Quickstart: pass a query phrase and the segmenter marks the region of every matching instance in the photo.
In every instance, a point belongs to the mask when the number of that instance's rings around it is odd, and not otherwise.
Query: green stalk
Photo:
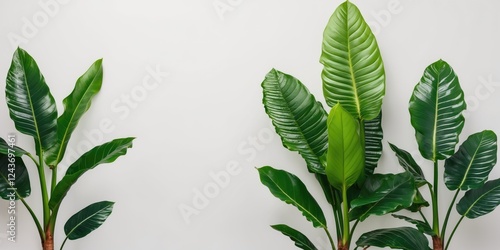
[[[434,182],[433,187],[434,189],[432,197],[433,215],[433,230],[438,238],[439,236],[440,238],[439,225],[439,220],[438,199],[438,185],[439,181],[438,174],[438,162],[436,159],[434,162]]]
[[[18,196],[20,201],[22,202],[30,214],[36,225],[40,238],[42,242],[44,241],[45,237],[44,231],[38,219],[35,214],[31,208],[24,199],[25,198],[20,197],[16,190],[16,193]]]
[[[328,229],[325,227],[324,229],[327,235],[329,240],[332,247],[332,250],[336,250],[334,242],[330,233]],[[61,249],[62,250],[62,246]]]
[[[453,206],[454,205],[460,191],[460,189],[457,189],[457,190],[447,212],[443,225],[441,236],[442,236],[443,243],[445,243],[445,235],[448,222]]]
[[[359,222],[359,219],[357,219],[354,224],[352,228],[351,227],[350,235],[354,235],[354,232]],[[352,237],[349,239],[348,245],[349,243],[349,247],[351,245]]]
[[[46,180],[44,167],[43,160],[43,150],[40,146],[39,151],[40,153],[39,158],[39,162],[38,169],[40,182],[42,198],[43,206],[43,217],[44,227],[47,226],[50,218],[50,212],[48,204],[48,197]]]
[[[464,214],[457,223],[452,232],[450,235],[450,236],[446,244],[445,250],[447,250],[451,241],[451,240],[453,237],[458,227],[464,218],[465,216]]]
[[[430,225],[427,219],[424,214],[423,214],[421,210],[418,211],[421,216],[426,224],[429,225]]]
[[[343,207],[343,232],[343,244],[346,245],[347,245],[350,240],[349,218],[348,215],[349,209],[348,205],[347,192],[347,188],[344,183],[344,185],[342,189],[343,203],[342,201]]]
[[[52,166],[54,167],[50,167],[50,168],[52,171],[51,188],[51,195],[54,190],[57,183],[57,166]]]
[[[337,239],[338,240],[342,239],[343,236],[342,231],[343,218],[341,214],[342,209],[341,208],[341,201],[339,195],[338,196],[339,193],[336,189],[334,193],[335,205],[334,209],[335,217],[335,223],[336,227]]]

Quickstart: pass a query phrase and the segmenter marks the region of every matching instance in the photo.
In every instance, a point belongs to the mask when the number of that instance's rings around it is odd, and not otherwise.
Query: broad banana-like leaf
[[[456,207],[459,214],[467,217],[468,218],[473,219],[489,213],[493,211],[500,203],[500,179],[490,181],[486,182],[482,187],[476,189],[468,190],[459,202]]]
[[[297,151],[304,159],[310,172],[320,173],[324,173],[324,167],[321,163],[320,158],[325,152],[328,146],[327,142],[328,138],[327,133],[327,114],[320,103],[316,101],[314,97],[302,83],[298,79],[274,69],[267,74],[262,84],[263,92],[263,102],[266,112],[271,119],[276,131],[280,136],[284,147],[292,151]]]
[[[290,237],[291,240],[295,242],[295,246],[296,246],[301,249],[308,250],[317,250],[317,249],[314,245],[305,235],[298,231],[286,225],[280,224],[278,225],[272,225],[271,227],[276,230],[289,237]]]
[[[449,157],[455,152],[455,148],[464,125],[464,118],[462,114],[466,107],[464,95],[459,83],[458,77],[448,63],[440,59],[426,68],[420,82],[416,85],[409,103],[409,110],[411,117],[411,123],[416,132],[416,138],[419,146],[419,150],[424,158],[432,161],[443,160]]]
[[[445,165],[444,180],[447,187],[451,190],[461,189],[462,190],[474,189],[483,185],[488,178],[489,174],[497,162],[497,136],[492,130],[486,130],[469,136],[465,142],[461,145],[456,153],[445,161]]]
[[[427,237],[417,230],[413,228],[407,227],[401,227],[399,228],[391,228],[375,230],[370,232],[364,233],[356,242],[357,246],[362,247],[366,247],[373,246],[382,248],[387,247],[394,249],[409,250],[431,250]]]
[[[359,128],[359,124],[340,104],[336,104],[331,110],[328,119],[328,145],[326,174],[331,185],[340,190],[346,190],[355,183],[364,172],[364,152],[360,137],[358,132]]]
[[[101,87],[103,78],[102,59],[99,59],[91,65],[91,67],[78,79],[72,92],[63,100],[64,110],[63,114],[57,119],[57,138],[58,136],[57,144],[48,151],[46,155],[45,162],[49,165],[57,165],[62,159],[66,150],[67,145],[72,133],[76,127],[80,119],[83,115],[90,107],[92,98],[98,93]]]
[[[102,201],[100,202],[94,203],[86,207],[69,218],[65,224],[64,229],[67,239],[74,240],[84,237],[102,225],[111,213],[113,208],[114,202],[106,201]]]
[[[323,86],[323,90],[326,101],[330,107],[340,102],[346,110],[354,117],[360,120],[370,120],[376,118],[379,114],[381,110],[383,96],[385,95],[385,75],[383,61],[374,35],[368,25],[363,18],[359,10],[353,3],[346,1],[339,6],[332,15],[324,31],[322,50],[320,61],[324,66],[322,73]]]
[[[30,195],[31,191],[30,181],[28,171],[21,157],[14,157],[16,155],[0,154],[0,196],[2,199],[9,200],[13,199],[16,200],[20,197],[25,198]]]
[[[55,188],[49,201],[49,207],[52,209],[59,205],[75,182],[86,172],[101,164],[114,162],[119,157],[127,153],[127,149],[132,147],[132,142],[135,138],[120,138],[95,147],[86,153],[84,154],[69,167],[61,181],[57,183]]]
[[[327,228],[325,217],[321,208],[317,202],[307,189],[303,182],[296,176],[283,170],[278,170],[268,166],[258,168],[258,170],[261,182],[268,188],[274,196],[288,204],[295,206],[303,215],[308,221],[312,222],[314,227]]]
[[[13,56],[12,63],[8,72],[6,88],[6,99],[10,114],[11,119],[14,121],[16,129],[20,132],[32,136],[36,144],[36,151],[39,155],[40,148],[46,150],[53,146],[57,141],[57,108],[53,97],[35,61],[27,52],[18,47]]]
[[[410,173],[405,172],[398,174],[375,174],[367,178],[364,186],[358,198],[351,201],[351,210],[349,214],[350,221],[358,219],[361,221],[365,220],[369,215],[382,215],[400,210],[404,208],[408,207],[412,204],[416,191],[414,180]]]
[[[13,144],[15,144],[14,142],[10,142],[8,143],[2,138],[0,138],[0,154],[3,154],[8,155],[9,153],[13,154],[17,157],[21,157],[21,156],[29,154],[28,152],[23,149],[18,147]]]
[[[369,176],[373,174],[375,169],[382,154],[383,147],[382,144],[383,135],[382,124],[382,111],[376,118],[368,121],[363,121],[365,138],[365,175]]]
[[[429,224],[423,221],[417,220],[414,219],[409,217],[400,215],[392,214],[393,217],[404,220],[416,226],[419,231],[432,237],[433,236],[435,236],[435,232],[434,232]]]
[[[389,144],[391,148],[395,153],[401,166],[408,172],[412,174],[418,187],[420,187],[428,183],[425,178],[424,174],[421,168],[416,162],[412,156],[411,154],[404,150],[399,148],[393,144],[389,143]]]

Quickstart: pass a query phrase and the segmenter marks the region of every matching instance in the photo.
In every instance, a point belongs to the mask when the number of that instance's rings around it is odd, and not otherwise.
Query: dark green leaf
[[[300,232],[286,225],[281,224],[279,225],[272,225],[271,227],[289,237],[295,242],[295,246],[296,246],[301,249],[308,250],[317,250],[317,249],[311,241],[304,235]]]
[[[416,192],[415,185],[413,178],[410,173],[404,172],[406,173],[395,174],[375,174],[367,178],[360,195],[351,202],[352,211],[351,209],[349,216],[351,220],[358,219],[362,221],[366,219],[370,215],[382,215],[400,210],[401,209],[408,207],[412,204]]]
[[[267,75],[262,84],[263,92],[263,102],[266,112],[271,119],[276,131],[280,136],[285,147],[292,151],[298,151],[306,162],[310,172],[320,173],[324,173],[324,167],[321,163],[320,158],[325,152],[327,148],[327,115],[321,104],[316,101],[314,97],[302,83],[294,77],[273,69]]]
[[[336,191],[337,190],[333,188],[328,180],[326,175],[322,174],[315,174],[315,176],[317,180],[320,184],[327,200],[331,205],[335,205],[335,201],[334,196]]]
[[[6,99],[11,117],[15,124],[16,129],[20,132],[34,137],[36,145],[37,154],[40,154],[39,149],[47,150],[55,144],[57,140],[57,108],[53,97],[34,59],[24,50],[18,48],[14,53],[11,65],[7,76],[6,93]]]
[[[405,216],[393,214],[392,216],[396,218],[404,220],[416,226],[419,231],[430,236],[434,236],[435,234],[435,233],[432,229],[429,224],[423,221],[416,220],[412,218]]]
[[[29,154],[28,152],[23,149],[16,146],[12,143],[8,143],[2,138],[0,138],[0,154],[6,154],[6,155],[10,153],[13,154],[18,157]]]
[[[120,138],[95,147],[83,155],[70,166],[62,180],[56,185],[49,202],[49,207],[52,209],[61,203],[61,202],[74,183],[86,172],[101,164],[114,162],[119,157],[127,153],[127,149],[132,147],[132,142],[134,138]]]
[[[461,145],[456,153],[445,161],[445,165],[444,180],[447,187],[451,190],[461,189],[462,190],[474,189],[483,185],[488,178],[489,174],[497,162],[497,138],[494,132],[489,130],[486,130],[479,133],[474,134],[468,137],[466,141]]]
[[[328,179],[332,185],[339,190],[345,190],[354,184],[364,172],[364,152],[360,137],[358,133],[359,125],[357,121],[339,104],[336,104],[331,110],[328,119],[328,140],[327,163],[326,172]]]
[[[368,176],[373,174],[375,169],[382,154],[383,147],[382,144],[383,135],[382,124],[382,111],[374,120],[364,121],[365,147],[365,174]]]
[[[401,166],[408,172],[412,174],[418,187],[420,187],[426,184],[427,184],[424,174],[421,168],[415,161],[411,154],[406,151],[401,149],[394,145],[390,143],[389,144],[391,148],[395,153]]]
[[[346,1],[337,8],[331,17],[324,32],[322,51],[320,62],[325,66],[322,72],[323,88],[324,95],[328,105],[332,106],[339,103],[354,117],[360,120],[370,120],[376,118],[379,114],[381,110],[382,100],[385,93],[385,73],[382,58],[375,37],[356,6],[350,2]]]
[[[9,157],[8,155],[0,154],[0,197],[3,199],[8,200],[12,197],[17,200],[20,197],[24,198],[29,196],[31,192],[31,189],[28,171],[23,161],[20,157]]]
[[[85,237],[87,235],[102,225],[111,213],[113,208],[114,202],[106,201],[102,201],[90,205],[86,207],[77,213],[70,217],[64,226],[64,230],[66,235],[68,239],[73,240]]]
[[[483,186],[477,189],[468,190],[457,205],[457,209],[458,213],[467,217],[468,218],[473,219],[489,213],[493,211],[500,203],[500,179],[490,181],[486,182]]]
[[[416,194],[413,201],[412,205],[406,208],[407,209],[412,212],[416,212],[421,211],[421,208],[424,207],[429,207],[430,204],[426,201],[418,189],[417,188]]]
[[[78,79],[72,92],[63,100],[64,110],[63,114],[57,119],[57,136],[58,138],[56,146],[52,147],[50,151],[47,152],[45,161],[49,165],[57,165],[63,158],[69,140],[80,119],[83,115],[90,107],[92,98],[98,93],[101,87],[103,78],[102,59],[100,59],[93,63],[93,65]]]
[[[307,220],[311,221],[314,227],[326,228],[326,220],[320,206],[314,198],[309,192],[303,182],[296,176],[283,170],[278,170],[268,166],[258,168],[261,182],[270,190],[273,195],[281,200],[298,208],[306,218]]]
[[[409,109],[411,117],[411,123],[415,130],[420,152],[424,158],[434,161],[445,159],[449,157],[455,152],[455,148],[464,125],[464,118],[462,114],[466,107],[464,99],[464,95],[459,83],[458,77],[450,66],[444,61],[440,60],[427,67],[420,81],[415,88],[409,104]]]
[[[402,227],[398,228],[392,228],[375,230],[370,232],[365,233],[360,237],[356,243],[360,247],[365,247],[372,246],[384,248],[385,247],[389,247],[393,249],[412,250],[430,250],[429,245],[428,239],[422,233],[417,230],[413,228],[407,227]]]

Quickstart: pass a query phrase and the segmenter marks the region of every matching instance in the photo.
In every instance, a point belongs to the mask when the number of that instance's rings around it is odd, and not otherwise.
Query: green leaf
[[[15,200],[19,199],[19,196],[23,198],[30,196],[31,190],[30,181],[28,171],[23,161],[20,157],[11,157],[7,154],[0,154],[0,195],[1,199],[10,200],[13,196]]]
[[[320,158],[326,151],[327,147],[327,115],[322,106],[299,80],[291,76],[273,69],[267,75],[262,84],[263,92],[263,102],[266,112],[271,119],[276,131],[280,136],[282,140],[283,146],[292,151],[298,151],[306,162],[310,172],[320,173],[324,173],[324,167],[321,163]]]
[[[346,1],[337,8],[331,17],[324,31],[322,50],[320,61],[324,66],[322,73],[323,86],[323,90],[326,101],[330,107],[340,102],[346,110],[354,117],[360,120],[370,120],[376,118],[379,114],[381,110],[383,96],[385,95],[385,75],[383,61],[375,37],[356,6],[350,2]]]
[[[383,147],[382,144],[383,135],[382,124],[382,111],[374,120],[364,121],[365,147],[365,174],[368,176],[373,174],[375,169],[382,154]]]
[[[409,173],[405,172],[406,173],[395,174],[375,174],[367,178],[359,197],[353,200],[351,204],[352,209],[349,214],[351,220],[359,219],[361,221],[365,220],[370,215],[382,215],[400,210],[401,209],[408,207],[412,204],[416,192],[415,185],[413,178]]]
[[[430,204],[427,202],[420,192],[417,187],[415,188],[417,188],[415,197],[414,198],[412,205],[406,208],[408,210],[412,212],[417,212],[421,211],[421,208],[424,207],[429,207]]]
[[[483,186],[477,189],[468,190],[457,205],[457,210],[460,215],[464,215],[468,218],[473,219],[489,213],[493,211],[500,203],[500,179],[490,181],[486,182]]]
[[[308,250],[317,250],[317,249],[314,245],[305,235],[298,231],[286,225],[280,224],[278,225],[272,225],[271,227],[276,230],[289,237],[295,242],[295,246],[296,246],[301,249]]]
[[[447,187],[451,190],[461,189],[462,190],[474,189],[483,185],[488,178],[489,174],[497,162],[497,138],[494,132],[489,130],[486,130],[469,136],[465,142],[461,145],[456,153],[445,161],[445,165],[444,180]]]
[[[314,198],[309,192],[303,182],[296,176],[283,170],[278,170],[268,166],[258,168],[258,170],[261,182],[270,190],[273,195],[288,204],[290,204],[298,208],[306,218],[307,220],[311,221],[314,227],[326,228],[326,220],[320,206]]]
[[[423,221],[416,220],[412,218],[405,216],[400,215],[392,214],[393,217],[404,220],[416,226],[419,231],[432,237],[433,236],[435,236],[435,232],[432,229],[429,224]]]
[[[464,125],[464,118],[462,114],[466,107],[464,99],[464,94],[460,86],[458,78],[454,71],[445,61],[440,60],[427,67],[420,81],[416,86],[409,103],[409,109],[411,117],[411,123],[415,130],[420,152],[424,158],[434,161],[446,159],[455,152],[455,148]]]
[[[385,247],[389,247],[393,249],[412,250],[430,250],[429,245],[428,239],[420,232],[414,228],[406,227],[401,227],[399,228],[391,228],[375,230],[370,232],[365,233],[357,240],[356,244],[360,247],[365,247],[372,246],[384,248]]]
[[[132,142],[134,138],[120,138],[95,147],[86,153],[84,154],[69,167],[61,181],[56,185],[49,202],[49,207],[52,209],[59,205],[75,182],[86,172],[101,164],[114,162],[119,157],[127,153],[127,149],[132,147]]]
[[[16,129],[20,132],[34,137],[36,145],[37,155],[40,149],[46,150],[53,146],[57,140],[57,108],[53,97],[34,59],[24,50],[18,48],[14,53],[11,65],[7,76],[6,93],[6,99],[10,114],[11,119],[14,121]]]
[[[335,205],[335,192],[337,192],[337,190],[333,188],[328,180],[327,176],[323,174],[315,174],[315,176],[321,187],[325,195],[325,197],[327,200],[331,205]]]
[[[90,107],[92,98],[98,93],[101,87],[103,78],[102,59],[99,59],[91,65],[91,67],[78,79],[72,92],[63,100],[64,110],[63,114],[57,119],[57,138],[58,136],[57,144],[48,151],[45,160],[48,165],[57,165],[62,159],[66,150],[67,145],[72,133],[76,127],[80,119],[83,115]]]
[[[421,168],[416,162],[412,156],[411,154],[406,151],[401,149],[394,145],[390,143],[389,144],[391,148],[395,153],[401,166],[408,172],[412,174],[418,187],[420,187],[428,183],[425,178],[424,174]]]
[[[13,144],[15,143],[8,143],[2,138],[0,138],[0,154],[7,154],[11,153],[18,157],[20,157],[24,155],[28,155],[29,153],[23,149],[18,147]]]
[[[326,172],[328,179],[332,185],[339,190],[346,189],[353,185],[364,172],[364,152],[358,132],[358,123],[340,104],[336,104],[331,110],[328,119],[328,141],[329,145],[327,153],[327,163]]]
[[[113,208],[114,202],[106,201],[102,201],[90,205],[86,207],[77,213],[70,217],[64,226],[64,230],[66,235],[68,239],[73,240],[79,239],[84,237],[102,225],[111,213]]]

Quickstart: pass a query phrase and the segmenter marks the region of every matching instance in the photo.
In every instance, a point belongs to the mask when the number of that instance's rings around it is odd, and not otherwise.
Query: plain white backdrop
[[[5,79],[14,50],[19,46],[28,51],[38,63],[62,113],[62,99],[70,93],[77,78],[97,59],[103,58],[104,80],[102,89],[78,127],[68,147],[75,158],[89,147],[120,137],[136,136],[134,147],[114,163],[101,166],[87,173],[73,188],[62,205],[56,230],[56,245],[58,249],[64,237],[62,229],[67,218],[89,204],[101,200],[116,201],[113,212],[104,225],[85,238],[67,243],[65,249],[149,249],[212,250],[295,249],[290,239],[271,229],[268,225],[284,223],[301,230],[322,249],[326,249],[324,232],[311,226],[295,208],[276,199],[260,182],[255,167],[269,165],[295,173],[304,181],[326,212],[329,208],[314,178],[307,173],[304,162],[298,154],[284,150],[261,104],[262,95],[260,85],[269,69],[275,68],[297,77],[322,101],[319,57],[324,26],[340,1],[186,0],[101,1],[93,0],[37,0],[33,1],[0,1],[0,78]],[[489,0],[379,0],[375,1],[355,0],[377,37],[386,68],[387,88],[384,104],[384,152],[378,172],[402,172],[387,143],[391,142],[415,154],[417,150],[407,108],[411,93],[426,66],[439,59],[446,60],[457,72],[468,103],[467,118],[461,141],[470,134],[485,129],[500,132],[499,106],[500,102],[500,3]],[[451,249],[497,249],[500,211],[474,220],[465,219],[455,237]],[[17,243],[8,242],[2,226],[7,223],[7,202],[0,200],[0,248],[8,250],[21,249],[40,249],[35,228],[26,210],[19,203]],[[355,239],[363,232],[381,227],[406,225],[389,216],[370,218],[358,227]],[[0,137],[16,132],[5,104],[5,94],[0,94]],[[34,166],[29,165],[33,188],[29,202],[40,215],[40,192]],[[18,133],[18,146],[33,150],[32,139]],[[440,198],[441,204],[449,204],[452,194],[443,187]],[[418,158],[428,177],[432,178],[431,164]],[[500,177],[500,168],[492,170],[491,179]],[[0,80],[1,90],[5,89],[5,80]],[[68,164],[62,164],[61,177]],[[446,206],[440,205],[443,218]]]

